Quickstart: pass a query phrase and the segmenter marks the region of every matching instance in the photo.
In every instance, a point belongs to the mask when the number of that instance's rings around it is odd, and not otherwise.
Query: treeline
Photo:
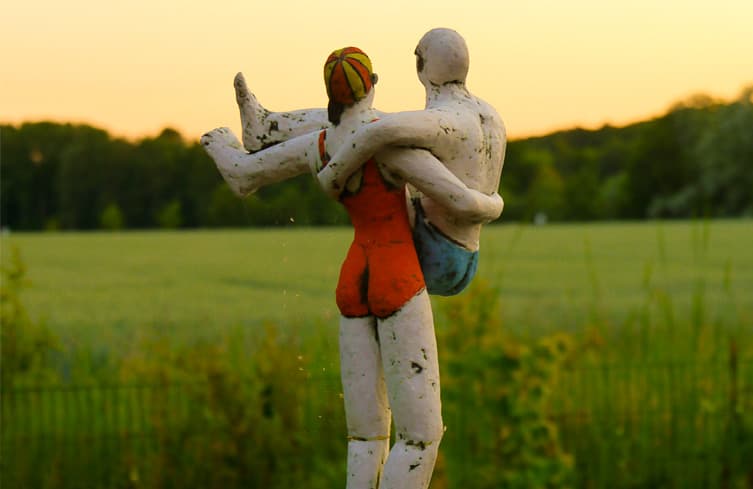
[[[224,183],[214,164],[197,142],[184,140],[175,130],[165,128],[159,136],[133,142],[112,137],[106,131],[88,126],[42,122],[24,124],[19,127],[0,126],[1,181],[2,185],[1,220],[4,227],[27,230],[58,229],[183,228],[257,225],[279,225],[292,222],[313,225],[345,223],[347,219],[338,205],[319,191],[311,177],[303,176],[281,185],[272,186],[245,200],[238,199]]]
[[[237,199],[226,186],[211,160],[196,141],[186,141],[173,129],[165,129],[159,136],[134,142],[112,137],[106,131],[89,126],[43,122],[0,126],[0,222],[3,227],[22,230],[67,229],[174,228],[344,224],[348,220],[342,208],[320,191],[314,179],[307,175],[263,189],[245,200]],[[753,216],[753,85],[732,102],[720,102],[701,95],[677,104],[662,117],[620,128],[607,126],[598,130],[577,129],[509,142],[500,191],[507,205],[502,220],[525,220],[544,215],[550,220],[572,220]]]
[[[705,96],[696,96],[677,104],[662,117],[619,128],[607,126],[595,131],[577,129],[514,142],[508,145],[501,186],[506,205],[503,218],[524,218],[540,212],[555,220],[582,220],[753,216],[753,85],[743,90],[736,100],[725,104]]]

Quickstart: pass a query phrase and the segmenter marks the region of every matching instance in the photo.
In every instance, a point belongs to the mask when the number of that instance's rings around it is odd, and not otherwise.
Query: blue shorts
[[[413,238],[428,292],[433,295],[450,296],[460,293],[470,282],[476,273],[478,264],[478,251],[471,251],[456,243],[443,234],[426,219],[423,209],[418,199],[412,199],[415,210],[415,226],[413,232]]]

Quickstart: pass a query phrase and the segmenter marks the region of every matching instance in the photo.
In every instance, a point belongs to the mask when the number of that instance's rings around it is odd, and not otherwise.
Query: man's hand
[[[317,178],[324,192],[334,199],[338,200],[342,190],[342,185],[337,180],[336,163],[333,167],[331,160],[330,163],[317,173]]]

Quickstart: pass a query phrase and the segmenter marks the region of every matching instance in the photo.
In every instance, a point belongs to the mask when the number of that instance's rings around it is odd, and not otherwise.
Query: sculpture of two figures
[[[226,127],[209,132],[200,140],[231,188],[242,197],[265,185],[312,171],[325,191],[344,204],[354,228],[354,239],[343,263],[335,297],[341,314],[340,337],[341,372],[348,434],[347,486],[351,489],[378,488],[428,488],[444,429],[441,414],[438,356],[429,294],[452,295],[459,293],[475,275],[479,253],[479,237],[482,225],[500,216],[504,205],[498,190],[506,143],[503,123],[494,108],[470,93],[465,84],[470,60],[465,41],[456,31],[435,28],[424,35],[415,51],[418,76],[426,91],[426,110],[386,114],[372,108],[377,78],[367,55],[354,46],[336,50],[326,58],[323,77],[329,100],[328,108],[279,113],[266,111],[250,93],[241,74],[236,75],[235,87],[243,128],[243,147]],[[390,424],[393,417],[397,439],[390,449]]]

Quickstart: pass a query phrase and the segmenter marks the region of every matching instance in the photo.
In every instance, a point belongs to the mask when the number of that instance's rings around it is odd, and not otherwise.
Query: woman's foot
[[[235,75],[234,84],[236,99],[239,109],[241,118],[242,136],[243,144],[246,150],[250,152],[255,152],[268,145],[271,141],[265,129],[265,121],[269,113],[258,101],[253,93],[248,90],[243,74],[240,72]]]
[[[235,135],[227,127],[215,129],[203,135],[200,140],[205,150],[214,161],[221,174],[235,194],[242,196],[249,195],[258,189],[257,175],[251,167],[251,163],[243,160],[248,155]]]

